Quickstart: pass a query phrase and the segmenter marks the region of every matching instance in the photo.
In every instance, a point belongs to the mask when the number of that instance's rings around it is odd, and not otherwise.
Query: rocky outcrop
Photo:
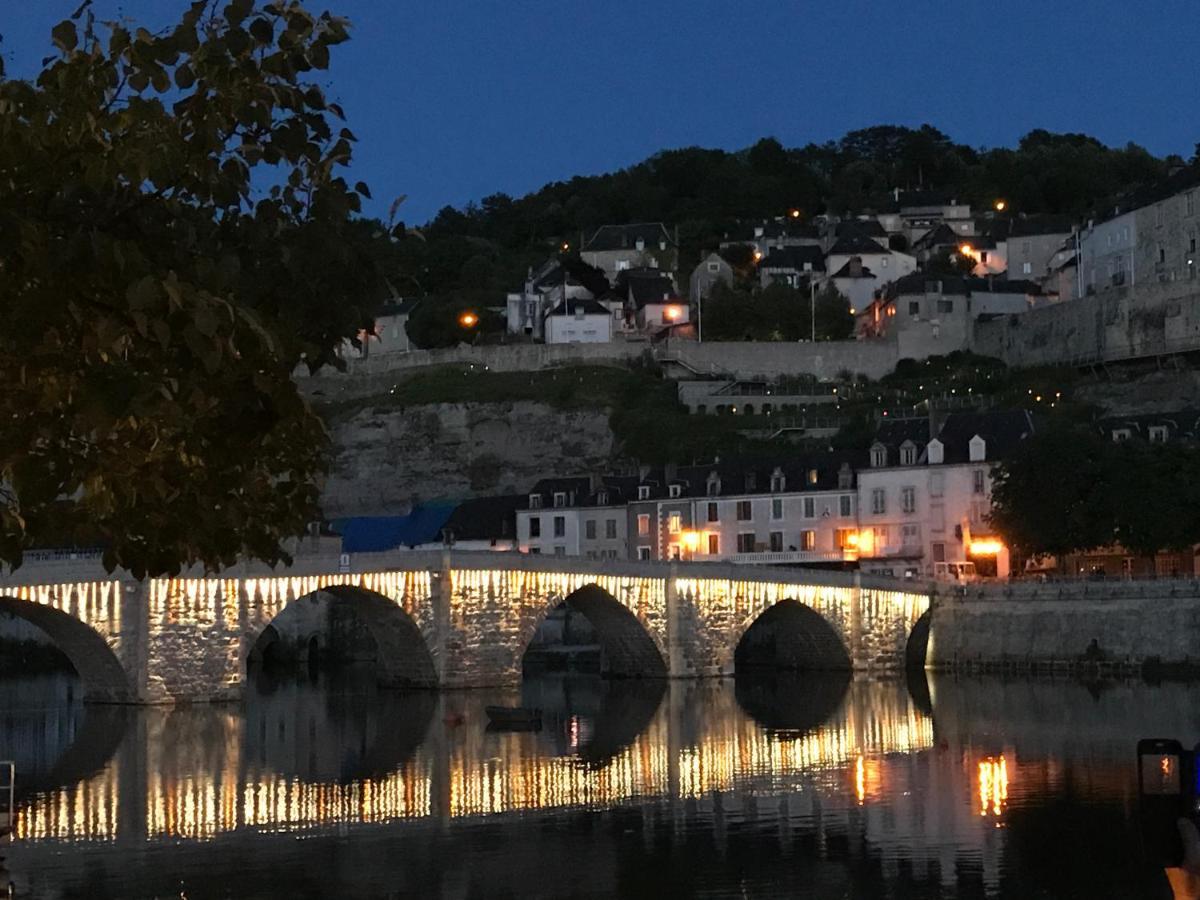
[[[538,478],[586,474],[611,468],[616,445],[604,409],[564,411],[535,401],[497,404],[433,404],[408,407],[364,406],[349,410],[327,412],[326,418],[333,440],[333,461],[322,499],[325,516],[404,514],[413,501],[526,491]]]

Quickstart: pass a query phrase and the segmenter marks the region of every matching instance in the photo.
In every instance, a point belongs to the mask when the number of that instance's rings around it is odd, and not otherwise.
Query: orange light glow
[[[672,322],[678,320],[682,314],[681,308],[677,306],[667,306],[664,310],[664,318]]]
[[[848,547],[857,548],[860,543],[860,539],[858,533],[852,533],[846,536],[846,543]]]
[[[756,249],[753,254],[753,258],[756,263],[762,260],[763,254],[761,251]]]
[[[681,535],[681,543],[689,552],[695,552],[700,545],[701,537],[700,533],[696,531],[684,531]]]
[[[791,209],[789,215],[794,219],[798,219],[801,215],[801,211],[798,209]]]
[[[1005,759],[1002,757],[997,760],[992,758],[981,760],[978,765],[980,816],[986,816],[989,812],[996,817],[1000,815],[1007,800],[1008,788],[1008,773]]]
[[[479,321],[478,315],[470,311],[461,313],[458,319],[459,324],[465,328],[473,328]]]
[[[1006,201],[999,199],[994,202],[994,207],[997,211],[1001,212],[1005,210],[1007,206]]]
[[[994,556],[998,555],[1005,549],[1003,543],[994,539],[972,540],[969,547],[971,556]]]
[[[962,254],[966,256],[970,256],[974,252],[973,247],[969,244],[965,243],[959,246],[959,250]]]
[[[561,248],[564,253],[569,251],[570,247],[569,243],[565,242],[561,245]]]

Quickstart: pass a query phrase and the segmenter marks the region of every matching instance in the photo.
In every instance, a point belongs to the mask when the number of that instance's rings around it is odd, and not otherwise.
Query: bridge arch
[[[770,606],[754,619],[741,635],[734,652],[734,671],[738,674],[756,671],[847,671],[852,668],[852,660],[846,644],[830,622],[810,607],[795,599],[783,599]]]
[[[82,682],[85,702],[100,703],[133,703],[136,699],[127,671],[104,637],[79,619],[48,605],[7,596],[0,596],[0,612],[8,613],[38,628],[49,638],[68,659]]]
[[[329,585],[317,591],[291,601],[250,641],[245,660],[246,669],[263,660],[289,636],[307,651],[315,637],[319,651],[324,651],[330,615],[349,614],[363,626],[374,646],[374,660],[379,684],[384,687],[405,688],[434,688],[439,684],[435,664],[427,641],[413,618],[397,603],[372,590],[350,585]],[[304,604],[315,603],[321,620],[303,616]],[[318,602],[324,596],[325,603]]]
[[[662,678],[667,676],[668,670],[663,655],[651,634],[634,613],[598,584],[587,584],[549,605],[526,630],[523,636],[522,653],[531,643],[538,628],[549,613],[561,603],[586,618],[594,630],[602,652],[602,674],[614,678]]]

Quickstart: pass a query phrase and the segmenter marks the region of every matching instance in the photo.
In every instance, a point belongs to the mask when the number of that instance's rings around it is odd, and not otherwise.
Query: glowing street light
[[[663,315],[668,321],[675,322],[681,317],[682,311],[679,306],[672,305],[665,307]]]
[[[969,256],[973,253],[973,249],[971,245],[967,243],[963,243],[959,248],[960,253],[965,256]]]
[[[562,242],[561,249],[563,253],[569,252],[570,246],[569,242]]]
[[[997,199],[994,204],[995,211],[1002,212],[1006,209],[1007,205],[1006,201],[1002,199]]]
[[[756,264],[761,261],[763,257],[763,254],[761,250],[756,249],[753,253],[753,259]]]
[[[793,208],[789,212],[789,214],[792,219],[799,219],[801,216],[801,210]]]
[[[478,324],[479,318],[477,314],[471,311],[465,311],[458,316],[458,321],[461,327],[466,328],[472,328]]]

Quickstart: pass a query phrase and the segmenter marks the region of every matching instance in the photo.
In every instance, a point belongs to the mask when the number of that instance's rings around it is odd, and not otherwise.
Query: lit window
[[[805,551],[814,551],[816,548],[816,532],[813,530],[805,530],[801,532],[801,549]]]
[[[681,521],[681,514],[677,512],[673,512],[669,514],[668,525],[668,530],[670,534],[678,534],[682,530]]]
[[[650,531],[650,516],[647,514],[639,514],[637,518],[637,526],[638,534],[641,536],[649,535]]]
[[[715,534],[708,534],[708,553],[711,555],[719,555],[719,535]]]

